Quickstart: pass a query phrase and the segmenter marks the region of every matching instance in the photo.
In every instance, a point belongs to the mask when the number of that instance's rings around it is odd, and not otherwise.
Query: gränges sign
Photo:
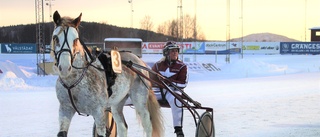
[[[320,54],[320,42],[280,42],[280,54]]]

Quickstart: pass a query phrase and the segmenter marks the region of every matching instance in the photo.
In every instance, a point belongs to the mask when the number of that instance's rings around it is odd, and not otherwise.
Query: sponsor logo
[[[279,50],[279,47],[277,46],[263,46],[262,45],[261,50]]]
[[[206,47],[211,48],[225,48],[226,46],[226,44],[212,43],[208,43],[207,42]]]
[[[247,45],[245,49],[248,50],[260,50],[260,46],[254,45],[249,45],[248,47]]]
[[[296,49],[308,49],[312,50],[316,49],[320,49],[320,44],[315,44],[309,43],[311,44],[293,44],[291,45],[291,49],[295,50]]]
[[[12,52],[11,45],[7,44],[5,44],[6,51],[9,53],[11,53]]]
[[[234,47],[237,47],[237,44],[235,43],[230,44]]]
[[[149,43],[147,46],[148,49],[163,49],[163,47],[165,43],[161,42],[159,43],[155,42],[157,43]]]

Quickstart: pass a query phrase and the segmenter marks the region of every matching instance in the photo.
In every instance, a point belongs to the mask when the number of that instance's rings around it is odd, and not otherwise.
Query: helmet
[[[174,49],[178,49],[178,53],[180,51],[180,47],[176,44],[177,43],[173,41],[169,41],[165,43],[167,44],[164,45],[163,52],[163,56],[168,56],[169,54],[169,50]]]

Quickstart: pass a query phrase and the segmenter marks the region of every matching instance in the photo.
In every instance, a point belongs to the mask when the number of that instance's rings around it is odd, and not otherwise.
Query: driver
[[[163,52],[163,58],[161,59],[153,65],[152,70],[158,73],[172,81],[173,85],[174,84],[181,89],[183,89],[187,86],[188,80],[187,66],[180,60],[178,59],[180,48],[174,41],[169,41],[164,45]],[[158,100],[162,100],[164,96],[171,108],[172,114],[173,119],[174,133],[176,133],[177,137],[184,137],[184,134],[182,129],[183,121],[183,112],[182,103],[178,100],[169,92],[166,89],[154,88],[155,93],[156,92],[162,90],[163,95],[156,94]],[[172,90],[177,93],[181,95],[180,91],[171,87]]]

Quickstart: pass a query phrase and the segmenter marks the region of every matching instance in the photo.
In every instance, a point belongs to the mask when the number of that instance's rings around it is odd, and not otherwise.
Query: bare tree
[[[205,40],[205,36],[201,29],[199,25],[196,21],[196,18],[191,16],[187,14],[187,15],[184,16],[183,21],[183,33],[184,39],[193,40]],[[182,36],[182,34],[178,34],[181,32],[178,32],[178,25],[179,25],[177,20],[173,19],[165,22],[159,25],[158,24],[157,33],[161,33],[165,35],[171,36],[177,38],[180,36]]]
[[[173,21],[170,21],[168,28],[169,26],[168,31],[169,34],[167,35],[178,38],[179,34],[178,36],[178,22],[175,20],[171,20]]]
[[[185,15],[183,19],[184,21],[184,38],[189,39],[193,39],[194,35],[195,30],[194,32],[195,27],[194,29],[195,25],[194,26],[195,22],[195,19],[191,17],[191,16],[187,14],[188,15]]]
[[[167,30],[168,26],[167,28],[168,24],[167,26],[166,22],[162,24],[160,24],[158,25],[157,30],[156,32],[162,34],[166,35],[167,33],[168,35]]]
[[[141,24],[140,28],[143,30],[146,30],[140,33],[143,38],[144,38],[146,39],[143,39],[147,41],[151,38],[153,37],[149,35],[151,34],[148,32],[152,31],[153,27],[154,26],[152,20],[151,22],[151,17],[148,15],[146,15],[140,22],[140,26]]]
[[[177,21],[173,19],[173,20],[166,21],[159,25],[158,24],[157,33],[161,33],[168,36],[173,37],[177,37],[178,35],[177,28],[178,30],[178,23]]]
[[[146,15],[140,22],[140,28],[148,31],[152,31],[152,30],[154,26],[154,25],[152,21],[150,16],[148,15]]]
[[[197,31],[196,36],[196,40],[206,40],[206,38],[205,34],[201,31],[200,27],[196,27],[198,28]]]

